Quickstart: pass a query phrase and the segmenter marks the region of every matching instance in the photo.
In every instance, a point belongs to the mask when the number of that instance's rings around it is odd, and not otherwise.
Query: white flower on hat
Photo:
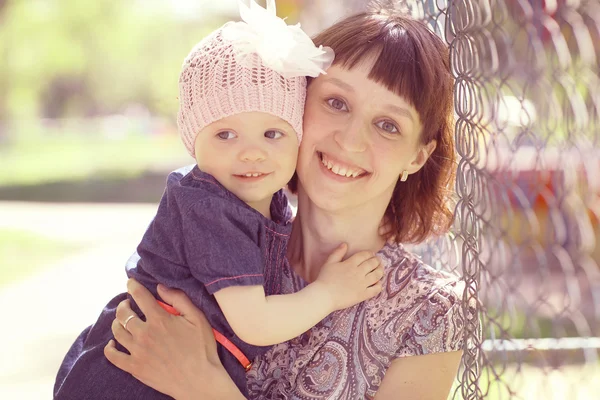
[[[246,58],[252,54],[258,54],[265,66],[275,71],[286,78],[301,76],[316,77],[320,74],[325,74],[325,70],[333,63],[334,53],[331,48],[322,46],[316,47],[308,35],[300,28],[300,24],[290,25],[276,15],[275,0],[267,0],[267,8],[265,9],[252,0],[249,6],[238,0],[241,18],[245,22],[230,22],[223,26],[222,34],[225,39],[231,42],[235,49],[236,61],[241,64],[245,64]]]

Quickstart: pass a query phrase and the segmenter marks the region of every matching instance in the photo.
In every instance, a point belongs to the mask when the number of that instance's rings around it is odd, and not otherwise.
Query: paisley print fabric
[[[432,269],[400,245],[388,244],[378,253],[385,267],[384,290],[377,296],[353,307],[333,313],[308,332],[290,341],[273,346],[269,351],[255,360],[252,369],[246,374],[250,399],[359,399],[372,398],[378,389],[391,362],[396,358],[442,352],[462,350],[463,330],[462,295],[465,285],[456,276]],[[307,284],[286,264],[283,273],[281,293],[290,293],[301,289]]]

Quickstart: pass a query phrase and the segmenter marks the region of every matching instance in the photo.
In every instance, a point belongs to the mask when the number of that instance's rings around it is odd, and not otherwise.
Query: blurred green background
[[[177,81],[182,60],[195,43],[226,20],[235,9],[235,2],[229,2],[230,8],[217,7],[219,2],[204,2],[178,1],[155,1],[5,0],[0,2],[0,56],[4,61],[0,69],[0,180],[0,186],[28,185],[51,182],[86,179],[92,176],[129,176],[157,166],[161,169],[190,162],[177,137],[174,119],[177,108]]]
[[[238,14],[236,1],[145,0],[135,1],[98,0],[94,1],[68,0],[0,0],[0,101],[0,187],[25,185],[103,177],[114,178],[139,174],[146,170],[168,171],[172,167],[191,163],[176,133],[175,116],[177,110],[178,76],[183,59],[194,45],[208,33]],[[293,19],[298,15],[298,1],[278,1],[278,12]],[[69,200],[69,194],[64,192],[64,200]]]

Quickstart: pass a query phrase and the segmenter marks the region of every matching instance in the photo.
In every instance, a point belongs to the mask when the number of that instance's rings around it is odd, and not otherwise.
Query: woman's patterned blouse
[[[299,337],[275,346],[265,354],[254,361],[253,368],[246,374],[250,399],[359,399],[372,398],[378,389],[391,362],[396,358],[461,350],[463,346],[463,299],[464,283],[454,275],[433,269],[400,245],[388,244],[378,254],[385,268],[385,275],[382,281],[384,289],[378,296],[350,308],[332,313],[309,331]],[[278,272],[282,279],[281,294],[292,293],[301,289],[307,284],[285,263],[283,270]]]

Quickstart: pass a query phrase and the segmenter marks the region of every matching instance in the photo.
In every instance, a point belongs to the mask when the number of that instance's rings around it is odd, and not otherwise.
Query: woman
[[[314,44],[332,47],[337,57],[327,74],[309,82],[304,119],[304,135],[299,154],[297,172],[289,187],[298,194],[298,210],[287,251],[288,263],[280,275],[282,293],[296,291],[315,279],[324,260],[342,241],[348,243],[348,256],[362,250],[377,252],[386,268],[383,293],[354,307],[333,313],[299,338],[275,346],[266,355],[255,360],[246,377],[251,398],[338,399],[377,398],[446,399],[461,360],[463,318],[461,301],[464,285],[454,277],[428,267],[398,243],[418,242],[447,230],[453,217],[448,204],[454,179],[454,151],[452,124],[452,81],[447,47],[422,24],[404,17],[375,13],[363,13],[344,19],[315,37]],[[126,301],[119,305],[113,328],[114,336],[132,355],[120,352],[110,343],[104,351],[109,361],[156,389],[176,398],[241,398],[219,364],[210,330],[201,314],[180,292],[160,290],[160,295],[181,312],[184,317],[171,316],[155,304],[154,298],[136,282],[129,282],[129,291],[148,317],[146,323],[136,317]],[[385,216],[392,224],[386,237],[379,234],[378,227]]]

